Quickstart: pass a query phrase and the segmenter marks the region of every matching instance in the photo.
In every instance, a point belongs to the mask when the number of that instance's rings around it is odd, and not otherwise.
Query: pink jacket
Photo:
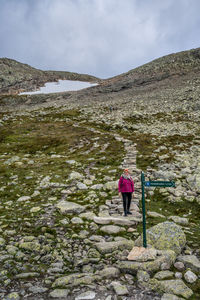
[[[126,179],[122,176],[121,176],[119,181],[118,184],[118,188],[119,192],[134,192],[134,183],[132,179],[133,178],[127,179]]]

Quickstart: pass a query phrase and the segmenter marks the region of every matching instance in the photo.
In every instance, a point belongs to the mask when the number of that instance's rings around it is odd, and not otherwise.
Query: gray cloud
[[[66,70],[71,71],[93,74],[100,77],[107,77],[116,75],[129,70],[153,59],[170,53],[198,47],[200,43],[199,29],[200,25],[199,15],[200,5],[199,0],[167,0],[163,1],[157,0],[34,0],[0,0],[0,57],[9,57],[42,69]]]

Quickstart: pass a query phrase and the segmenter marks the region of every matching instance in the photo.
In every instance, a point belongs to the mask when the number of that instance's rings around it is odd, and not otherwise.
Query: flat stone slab
[[[157,250],[152,248],[148,249],[149,248],[139,247],[133,247],[133,248],[127,257],[129,261],[130,260],[136,261],[143,262],[151,260],[155,260],[157,256]]]
[[[90,300],[95,299],[96,293],[93,291],[88,291],[83,293],[82,293],[74,298],[76,299],[74,300]]]
[[[76,203],[62,200],[61,202],[60,200],[60,202],[56,204],[56,208],[60,211],[61,214],[71,214],[75,213],[78,214],[84,211],[85,211],[86,208],[83,206]]]
[[[177,216],[171,216],[167,219],[171,220],[176,223],[182,225],[188,225],[189,222],[187,218],[185,218]]]
[[[156,212],[149,211],[148,213],[147,211],[147,215],[150,217],[155,218],[165,218],[165,219],[167,218],[163,215]]]
[[[134,244],[134,241],[124,239],[124,240],[113,242],[104,242],[96,243],[95,245],[98,251],[103,254],[110,253],[116,250],[122,250],[126,249],[131,250]]]
[[[103,225],[107,225],[113,223],[111,224],[119,225],[123,225],[128,226],[135,225],[139,222],[142,222],[142,220],[141,218],[137,218],[130,216],[132,217],[115,217],[110,216],[106,217],[94,217],[93,219],[95,223]]]
[[[83,273],[74,273],[76,274],[72,274],[65,276],[60,277],[56,279],[52,286],[53,288],[62,287],[76,287],[76,286],[80,287],[80,285],[89,285],[93,282],[94,282],[96,278],[93,274]]]
[[[125,228],[114,225],[106,225],[108,226],[104,226],[100,228],[101,231],[108,234],[116,234],[121,232],[126,231]]]

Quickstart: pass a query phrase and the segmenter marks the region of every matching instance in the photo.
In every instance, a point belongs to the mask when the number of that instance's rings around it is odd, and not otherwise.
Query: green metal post
[[[142,193],[142,204],[143,220],[143,247],[146,248],[147,248],[146,233],[146,223],[145,208],[145,194],[144,187],[145,181],[145,177],[143,172],[141,172],[141,177]]]

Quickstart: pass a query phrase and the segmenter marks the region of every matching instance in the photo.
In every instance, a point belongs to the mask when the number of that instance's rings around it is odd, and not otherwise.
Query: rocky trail
[[[1,175],[2,184],[1,188],[2,198],[0,219],[2,236],[0,253],[1,275],[1,299],[103,299],[107,300],[128,299],[175,299],[172,294],[177,295],[177,299],[190,299],[193,293],[190,287],[198,282],[197,278],[199,259],[198,245],[193,251],[186,243],[185,233],[195,235],[196,223],[191,228],[186,217],[167,213],[163,206],[167,209],[166,196],[179,202],[180,190],[165,189],[155,196],[153,190],[146,191],[147,203],[147,228],[165,221],[165,228],[177,223],[173,229],[176,241],[170,236],[167,246],[153,253],[150,247],[150,252],[136,262],[127,260],[127,256],[134,245],[142,245],[139,237],[142,231],[141,198],[141,189],[140,178],[142,168],[138,168],[138,143],[124,133],[105,129],[105,125],[101,126],[101,111],[91,113],[84,109],[79,112],[64,107],[55,109],[49,108],[30,112],[8,113],[3,118],[4,125],[7,124],[1,146],[1,159],[3,167]],[[124,218],[122,202],[118,194],[117,185],[120,174],[125,167],[130,169],[135,185],[135,191],[131,206],[132,215]],[[149,168],[144,173],[149,177],[155,176],[162,179],[162,174],[155,169]],[[117,112],[108,113],[107,125],[115,126]],[[19,134],[29,140],[30,146],[21,137],[19,141]],[[161,202],[154,203],[154,197],[158,198],[158,194]],[[45,141],[46,131],[51,138]],[[18,156],[14,155],[16,148],[18,146]],[[38,136],[37,127],[42,135]],[[151,237],[147,239],[151,246]],[[71,141],[70,147],[66,145]]]

